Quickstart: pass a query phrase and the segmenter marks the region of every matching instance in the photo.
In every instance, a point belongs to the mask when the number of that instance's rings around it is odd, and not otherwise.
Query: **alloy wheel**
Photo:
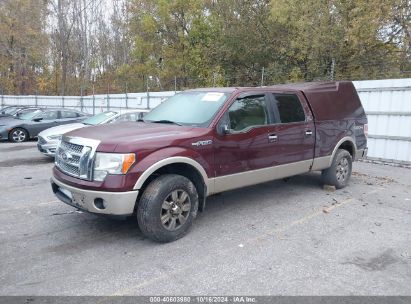
[[[170,231],[174,231],[178,229],[184,225],[188,218],[191,208],[191,203],[190,198],[187,192],[183,190],[173,190],[166,198],[163,202],[160,215],[162,224],[164,228]]]
[[[346,177],[347,178],[349,171],[349,163],[347,159],[347,158],[343,157],[337,165],[336,172],[336,176],[338,181],[345,181]]]
[[[16,130],[12,133],[12,137],[13,141],[17,142],[21,142],[25,141],[26,137],[26,135],[24,131],[20,130]]]

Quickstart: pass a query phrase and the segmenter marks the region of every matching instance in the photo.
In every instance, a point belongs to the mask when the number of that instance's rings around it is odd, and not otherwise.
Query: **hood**
[[[77,137],[99,140],[101,141],[98,150],[106,152],[120,152],[129,150],[132,145],[140,146],[142,145],[146,146],[159,141],[164,145],[170,145],[171,142],[177,138],[182,139],[180,138],[195,136],[192,133],[193,127],[189,126],[182,126],[167,124],[148,123],[138,122],[125,122],[119,123],[89,127],[67,133],[66,136]]]
[[[87,126],[81,123],[73,123],[71,124],[67,124],[54,127],[47,129],[39,133],[39,137],[40,136],[44,138],[48,136],[59,135],[61,135],[74,130]]]

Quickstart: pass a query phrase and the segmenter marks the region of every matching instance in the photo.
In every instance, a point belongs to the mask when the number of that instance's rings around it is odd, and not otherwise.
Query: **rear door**
[[[291,92],[271,92],[269,94],[273,105],[277,123],[271,130],[271,136],[276,140],[276,164],[279,165],[301,162],[302,168],[310,168],[314,156],[315,134],[315,127],[311,111],[304,97],[301,93]]]

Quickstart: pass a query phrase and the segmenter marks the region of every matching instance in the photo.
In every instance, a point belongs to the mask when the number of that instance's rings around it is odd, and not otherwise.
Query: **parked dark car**
[[[56,165],[53,170],[52,190],[60,200],[77,208],[98,214],[135,216],[144,235],[156,241],[165,242],[176,240],[188,231],[198,212],[204,210],[207,196],[217,193],[313,171],[321,171],[324,183],[340,189],[348,184],[354,160],[365,156],[367,152],[367,118],[352,82],[320,82],[257,88],[217,88],[185,91],[170,98],[147,114],[143,121],[83,128],[65,134],[56,152]],[[259,202],[252,202],[257,209]]]
[[[58,108],[43,108],[25,112],[17,117],[7,118],[0,120],[0,140],[9,140],[13,142],[23,142],[31,138],[34,138],[43,130],[56,126],[69,123],[80,122],[89,116],[86,114],[72,109]]]
[[[0,119],[9,118],[14,118],[19,116],[22,114],[33,111],[39,109],[38,107],[24,106],[9,106],[2,108],[0,111]]]

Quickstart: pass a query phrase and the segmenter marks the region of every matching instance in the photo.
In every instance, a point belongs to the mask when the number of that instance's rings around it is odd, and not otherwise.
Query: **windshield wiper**
[[[160,123],[169,124],[173,124],[177,125],[182,126],[182,124],[172,121],[168,120],[158,120],[156,121],[149,121],[152,123]]]

